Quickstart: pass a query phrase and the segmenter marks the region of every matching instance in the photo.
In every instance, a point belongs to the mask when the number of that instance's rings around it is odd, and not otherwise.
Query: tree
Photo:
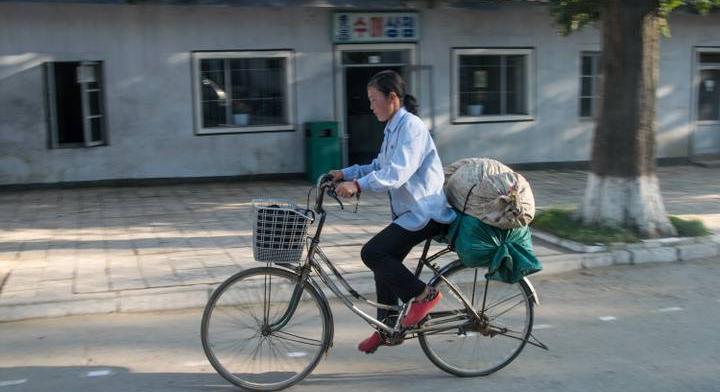
[[[601,91],[602,95],[593,137],[591,168],[583,201],[577,213],[585,224],[598,224],[630,228],[642,236],[649,238],[677,235],[667,216],[656,175],[655,110],[656,88],[659,70],[659,41],[661,32],[668,34],[667,15],[680,6],[703,13],[720,4],[720,0],[551,0],[550,11],[563,34],[569,34],[590,23],[600,21],[602,38],[601,71],[603,75]]]

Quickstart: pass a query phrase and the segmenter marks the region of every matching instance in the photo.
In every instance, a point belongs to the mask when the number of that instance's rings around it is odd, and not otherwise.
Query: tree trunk
[[[656,174],[655,119],[655,101],[659,64],[659,0],[608,0],[601,2],[602,38],[602,51],[601,67],[603,78],[602,98],[593,143],[591,172],[589,176],[584,200],[579,212],[584,223],[626,227],[634,230],[644,237],[656,237],[676,235],[676,231],[668,219],[660,191]]]

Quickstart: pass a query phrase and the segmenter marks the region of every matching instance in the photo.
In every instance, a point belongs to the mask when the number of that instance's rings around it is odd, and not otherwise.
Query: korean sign
[[[399,42],[418,41],[419,35],[418,14],[413,12],[342,12],[333,14],[333,41],[337,43],[387,42]]]

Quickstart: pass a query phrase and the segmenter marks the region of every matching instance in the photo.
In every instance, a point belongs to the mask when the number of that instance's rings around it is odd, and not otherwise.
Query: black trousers
[[[405,302],[421,294],[424,290],[426,285],[401,263],[414,246],[446,229],[448,226],[431,220],[425,227],[417,231],[409,231],[394,223],[388,226],[368,241],[361,250],[362,261],[373,271],[376,285],[377,303],[391,305],[397,305],[398,298]],[[378,318],[381,322],[393,314],[383,309],[378,309]]]

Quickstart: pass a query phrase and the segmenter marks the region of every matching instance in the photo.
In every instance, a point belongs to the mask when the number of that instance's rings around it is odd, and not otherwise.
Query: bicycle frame
[[[371,325],[372,327],[381,329],[389,334],[394,334],[400,331],[399,321],[408,309],[408,305],[396,306],[383,305],[372,301],[366,298],[353,289],[337,270],[332,263],[322,251],[320,247],[316,247],[314,254],[316,257],[311,258],[310,265],[317,274],[322,282],[352,311]],[[368,304],[376,308],[394,310],[400,314],[394,326],[388,325],[381,321],[369,315],[355,305],[350,297],[341,290],[324,270],[323,266],[327,267],[332,273],[341,285],[351,296]],[[435,269],[429,262],[451,251],[446,249],[433,255],[429,258],[424,255],[418,264],[418,272],[424,264]],[[467,301],[461,291],[456,289],[452,289],[464,303],[469,311],[476,314],[472,307],[468,305]],[[423,332],[429,332],[441,329],[437,327],[418,330],[407,330],[406,333]],[[436,277],[440,276],[436,270]]]
[[[409,307],[407,303],[401,306],[392,306],[376,303],[367,299],[354,290],[324,253],[319,245],[327,214],[323,207],[325,188],[318,184],[318,194],[315,211],[319,214],[318,226],[314,236],[309,239],[309,250],[304,262],[299,265],[296,269],[300,276],[287,309],[278,321],[268,326],[271,331],[279,330],[286,325],[294,313],[301,297],[304,283],[310,278],[310,272],[314,271],[325,285],[354,313],[363,319],[374,328],[379,328],[391,336],[424,333],[438,332],[459,327],[455,324],[452,327],[437,325],[420,328],[405,329],[400,326],[400,321]],[[482,315],[478,314],[471,303],[453,282],[446,279],[437,265],[431,264],[434,260],[453,251],[448,247],[428,257],[428,251],[433,239],[428,239],[425,243],[422,255],[415,270],[415,275],[419,276],[424,266],[430,268],[435,274],[433,279],[442,279],[463,304],[470,318],[459,316],[454,319],[443,320],[444,322],[466,320],[468,325],[477,320],[482,320]],[[350,297],[341,290],[324,270],[323,266],[328,268],[337,279],[340,284],[353,298],[363,301],[372,306],[378,308],[399,311],[399,316],[394,326],[388,325],[364,312],[355,305]],[[450,316],[457,314],[451,313]]]

